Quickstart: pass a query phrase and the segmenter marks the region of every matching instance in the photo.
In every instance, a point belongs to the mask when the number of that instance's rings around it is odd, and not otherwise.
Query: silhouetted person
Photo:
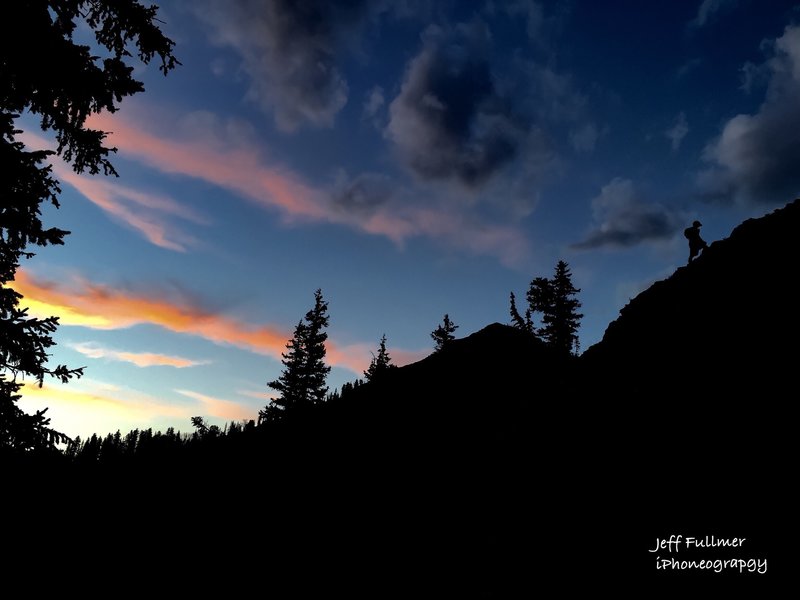
[[[690,252],[688,260],[690,264],[694,258],[699,255],[701,251],[707,249],[708,245],[700,236],[700,228],[702,225],[699,221],[695,220],[692,225],[684,230],[684,236],[688,239]]]

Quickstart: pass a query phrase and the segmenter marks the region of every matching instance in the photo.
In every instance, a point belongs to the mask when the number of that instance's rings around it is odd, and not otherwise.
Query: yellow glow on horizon
[[[46,383],[40,388],[37,383],[27,382],[20,391],[22,397],[19,402],[20,408],[29,413],[47,408],[46,416],[51,419],[51,427],[72,437],[79,435],[83,438],[94,433],[106,436],[110,424],[124,433],[131,429],[152,427],[158,419],[167,417],[185,419],[189,430],[190,407],[171,406],[140,394],[131,394],[122,390],[105,389],[103,385],[92,389],[82,388],[83,382],[75,382],[68,385]],[[90,381],[87,387],[93,387]]]

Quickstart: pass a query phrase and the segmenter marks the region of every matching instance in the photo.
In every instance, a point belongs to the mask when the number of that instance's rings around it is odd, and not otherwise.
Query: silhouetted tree
[[[541,313],[541,320],[542,326],[537,333],[545,342],[554,347],[572,353],[576,351],[578,341],[577,332],[583,315],[576,311],[582,306],[576,295],[580,290],[574,287],[571,278],[571,272],[567,263],[561,259],[556,265],[553,278],[549,279],[538,277],[532,281],[527,295],[529,304],[530,310]]]
[[[386,347],[386,337],[384,333],[380,341],[377,354],[372,356],[373,357],[368,368],[364,373],[366,381],[372,381],[380,377],[388,371],[396,367],[391,362],[391,358]]]
[[[71,460],[75,460],[79,453],[82,446],[82,441],[79,435],[75,437],[68,442],[66,447],[64,451],[64,455],[67,459]]]
[[[325,400],[328,390],[325,384],[330,367],[325,364],[327,332],[325,330],[330,322],[327,311],[328,303],[323,299],[322,292],[319,288],[315,293],[315,305],[296,326],[293,337],[286,344],[287,351],[282,354],[283,371],[277,380],[269,382],[268,386],[280,393],[279,397],[273,399],[269,405],[259,412],[259,420],[263,422],[278,419],[283,411],[320,403]]]
[[[541,339],[547,340],[543,332],[545,325],[545,315],[552,315],[554,308],[553,292],[550,280],[544,277],[536,277],[531,282],[528,290],[526,296],[528,303],[528,311],[531,315],[540,314],[540,326],[537,330],[532,324],[532,331]]]
[[[342,385],[341,392],[334,392],[335,399],[343,399],[349,397],[352,392],[357,389],[364,384],[364,381],[358,378],[351,382],[346,382]]]
[[[4,3],[0,39],[0,229],[0,450],[24,451],[50,447],[69,438],[50,429],[43,410],[28,416],[17,405],[21,384],[17,377],[27,375],[41,386],[46,375],[66,382],[83,370],[47,366],[48,350],[54,343],[51,335],[57,327],[58,318],[33,319],[18,305],[22,297],[10,287],[21,260],[33,256],[28,247],[61,244],[68,232],[57,228],[45,228],[41,220],[41,206],[48,203],[58,208],[59,187],[46,160],[49,155],[57,154],[77,172],[116,174],[107,156],[113,150],[104,145],[105,133],[84,126],[89,115],[106,110],[113,112],[123,98],[145,90],[141,82],[132,77],[133,69],[126,61],[134,55],[145,64],[158,55],[164,74],[179,64],[172,53],[174,43],[163,35],[156,24],[157,7],[146,7],[135,0],[42,0]],[[55,133],[56,151],[27,150],[18,137],[17,119],[24,112],[40,119],[41,129]],[[94,31],[96,44],[93,48],[74,42],[73,33],[79,25]]]
[[[195,429],[195,431],[198,435],[202,436],[206,434],[208,430],[208,426],[202,416],[193,416],[190,420],[192,425]]]
[[[138,443],[140,433],[138,429],[130,430],[123,440],[124,452],[126,457],[129,458],[133,457],[135,455]]]
[[[512,325],[519,329],[529,333],[534,333],[534,328],[532,320],[531,308],[526,309],[526,310],[524,319],[517,310],[515,295],[512,291],[510,294],[510,313]]]
[[[109,433],[103,440],[100,446],[99,459],[102,463],[110,464],[118,461],[123,452],[122,443],[122,438],[121,433],[118,429],[115,434]]]
[[[453,323],[450,319],[448,314],[444,314],[443,322],[430,334],[435,344],[435,352],[438,352],[448,346],[451,341],[455,339],[454,332],[459,326]]]
[[[209,425],[202,416],[191,417],[191,423],[194,428],[195,426],[195,431],[192,437],[194,439],[211,439],[219,437],[222,435],[222,431],[218,425]]]

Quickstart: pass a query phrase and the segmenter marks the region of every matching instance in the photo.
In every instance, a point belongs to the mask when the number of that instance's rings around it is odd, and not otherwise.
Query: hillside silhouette
[[[687,266],[638,295],[621,312],[600,341],[578,358],[547,345],[525,331],[495,322],[416,363],[395,368],[324,403],[293,412],[281,421],[236,429],[226,435],[198,437],[190,445],[168,436],[129,457],[37,465],[33,483],[20,492],[19,508],[39,536],[73,541],[75,561],[113,526],[123,541],[112,554],[94,554],[95,565],[111,578],[124,578],[131,565],[170,564],[173,581],[190,581],[208,567],[224,580],[245,573],[265,573],[274,590],[295,570],[303,575],[288,580],[295,595],[322,590],[383,597],[404,594],[475,597],[520,597],[555,584],[563,594],[586,588],[616,590],[720,590],[723,583],[745,591],[761,591],[765,580],[739,574],[656,573],[649,547],[672,534],[749,538],[746,556],[768,556],[771,582],[792,569],[783,554],[792,484],[793,344],[798,332],[796,287],[800,206],[799,200],[762,218],[746,221]],[[48,520],[35,518],[47,498]],[[35,549],[40,538],[34,535],[26,541]],[[52,490],[57,490],[57,508],[52,509]]]
[[[800,251],[797,233],[800,229],[800,199],[761,218],[748,220],[736,227],[728,238],[715,242],[690,265],[679,268],[672,276],[649,287],[621,310],[620,317],[609,325],[602,340],[584,353],[583,362],[606,371],[626,371],[619,384],[628,387],[629,393],[648,393],[679,394],[688,378],[693,378],[693,393],[717,396],[744,392],[762,395],[782,394],[795,359],[787,349],[800,331],[800,293],[796,284]],[[652,381],[659,381],[658,390],[653,389]]]

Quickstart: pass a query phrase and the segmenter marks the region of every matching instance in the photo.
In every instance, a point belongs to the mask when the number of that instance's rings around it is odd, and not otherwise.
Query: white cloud
[[[592,123],[587,123],[577,129],[570,132],[569,137],[570,143],[576,152],[580,152],[589,153],[593,152],[600,134],[596,126]]]
[[[690,130],[688,124],[685,113],[681,111],[676,118],[673,126],[664,132],[665,137],[671,142],[672,151],[677,151],[680,147],[683,140]]]
[[[710,166],[698,174],[698,185],[702,194],[709,199],[730,202],[783,203],[800,196],[800,101],[800,26],[789,26],[772,45],[773,56],[766,61],[762,67],[769,76],[765,99],[755,114],[738,114],[725,124],[719,137],[708,144],[704,151],[704,159]]]
[[[90,358],[97,359],[104,359],[121,362],[127,362],[140,367],[165,366],[177,368],[184,368],[208,364],[208,361],[200,361],[177,356],[146,352],[131,352],[112,349],[92,342],[82,342],[69,345],[72,349]]]
[[[718,13],[731,8],[736,5],[738,0],[703,0],[699,6],[697,14],[693,20],[689,23],[688,27],[698,29],[708,24]]]

